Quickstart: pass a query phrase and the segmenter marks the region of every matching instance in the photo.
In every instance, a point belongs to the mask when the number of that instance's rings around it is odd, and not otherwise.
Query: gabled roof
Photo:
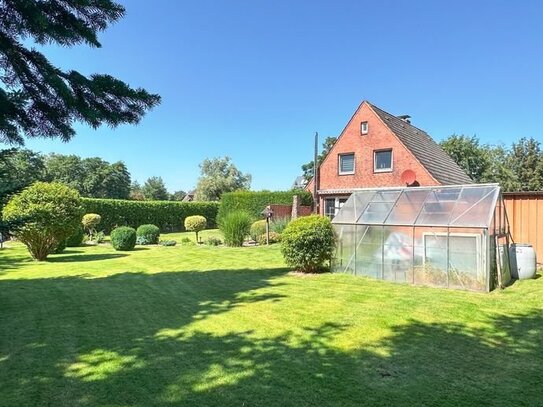
[[[398,138],[415,157],[437,181],[444,185],[469,184],[474,182],[471,179],[441,147],[425,132],[398,117],[393,115],[368,102],[368,104],[384,123]]]

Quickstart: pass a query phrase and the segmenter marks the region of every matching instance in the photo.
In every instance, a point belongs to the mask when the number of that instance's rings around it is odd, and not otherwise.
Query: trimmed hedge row
[[[220,219],[229,213],[236,211],[246,211],[254,220],[262,218],[261,212],[268,204],[282,204],[291,205],[293,201],[293,196],[298,194],[301,205],[312,206],[312,195],[307,191],[302,191],[298,190],[294,191],[240,191],[221,194],[221,204],[218,215],[218,219]]]
[[[108,233],[117,226],[128,226],[136,228],[143,224],[153,224],[159,227],[162,232],[184,231],[184,219],[188,216],[197,215],[201,215],[208,219],[208,228],[212,228],[216,227],[215,220],[220,206],[218,202],[187,202],[165,201],[142,201],[107,199],[88,198],[82,198],[82,205],[86,213],[95,213],[101,215],[100,229]]]

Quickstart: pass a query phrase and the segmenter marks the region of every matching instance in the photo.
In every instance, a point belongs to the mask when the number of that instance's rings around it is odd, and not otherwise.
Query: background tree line
[[[543,154],[540,143],[533,138],[522,138],[509,147],[501,145],[482,144],[476,136],[452,135],[440,143],[441,146],[475,182],[480,183],[495,182],[500,184],[504,191],[536,191],[543,190]]]

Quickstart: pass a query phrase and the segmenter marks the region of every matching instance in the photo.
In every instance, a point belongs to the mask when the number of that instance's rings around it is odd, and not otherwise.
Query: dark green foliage
[[[64,251],[67,246],[66,240],[61,240],[52,251],[51,253],[54,254],[60,254]]]
[[[40,261],[45,260],[50,253],[55,249],[60,242],[68,238],[78,227],[82,216],[81,202],[79,194],[73,189],[58,183],[51,183],[37,182],[32,185],[10,199],[3,211],[5,221],[16,221],[22,218],[27,219],[24,225],[15,231],[15,236],[26,245],[33,258]]]
[[[175,246],[177,242],[174,240],[162,240],[158,243],[162,246],[170,247]]]
[[[330,262],[334,253],[336,240],[332,225],[329,218],[316,215],[301,217],[290,222],[284,231],[281,237],[281,251],[287,264],[296,270],[302,272],[309,272],[314,273],[322,270],[325,262]]]
[[[141,188],[141,192],[145,200],[160,200],[160,201],[169,199],[169,194],[161,177],[149,177]]]
[[[238,247],[242,246],[245,238],[249,235],[252,221],[250,216],[247,212],[241,211],[237,211],[229,213],[222,218],[219,224],[219,228],[223,234],[226,246]]]
[[[136,228],[143,224],[153,224],[159,227],[162,232],[182,231],[184,227],[184,220],[187,216],[196,215],[201,215],[210,220],[208,224],[209,229],[215,227],[215,221],[219,207],[219,202],[186,202],[164,201],[141,201],[83,198],[82,202],[86,212],[90,212],[100,214],[102,218],[100,227],[107,233],[117,226],[130,226]]]
[[[260,220],[256,221],[251,225],[250,234],[252,240],[257,241],[258,238],[262,235],[266,233],[266,220]]]
[[[124,226],[120,226],[122,227],[115,228],[111,233],[110,237],[111,243],[114,249],[120,251],[129,251],[134,249],[136,242],[136,230],[133,228]]]
[[[306,191],[298,191],[241,191],[226,193],[222,195],[221,201],[221,205],[218,216],[218,219],[233,211],[244,210],[255,220],[262,219],[261,213],[268,204],[284,204],[291,205],[293,201],[293,196],[298,194],[301,205],[312,206],[312,197],[310,193]]]
[[[130,174],[125,164],[121,162],[110,163],[97,157],[87,158],[83,159],[75,155],[50,154],[45,158],[46,176],[47,180],[53,182],[61,182],[72,187],[80,192],[81,196],[99,198],[126,199],[129,197],[130,189]]]
[[[66,246],[69,247],[77,247],[82,245],[84,236],[84,230],[81,224],[76,229],[74,233],[66,239]]]
[[[84,43],[93,47],[100,47],[97,34],[124,16],[124,7],[109,0],[68,1],[0,1],[0,65],[2,72],[0,90],[0,141],[5,143],[24,144],[24,137],[41,137],[58,138],[66,142],[75,135],[74,121],[84,122],[95,129],[104,123],[113,127],[125,123],[138,124],[146,111],[160,102],[160,97],[149,93],[142,88],[134,89],[125,83],[107,74],[94,74],[87,77],[76,71],[64,71],[52,65],[43,54],[35,48],[27,48],[34,41],[40,45],[51,44],[69,46]]]
[[[10,196],[18,192],[35,182],[44,180],[45,176],[45,167],[43,158],[40,154],[27,150],[8,149],[6,150],[0,150],[0,209],[6,203]]]
[[[136,233],[137,231],[137,238],[138,244],[144,245],[151,244],[158,244],[160,236],[160,229],[156,226],[152,224],[145,224],[138,227]]]
[[[185,197],[187,194],[185,191],[181,190],[177,191],[176,191],[170,195],[169,200],[176,201],[182,201]]]

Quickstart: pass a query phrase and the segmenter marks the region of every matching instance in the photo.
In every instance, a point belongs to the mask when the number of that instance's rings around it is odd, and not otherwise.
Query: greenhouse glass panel
[[[382,278],[383,246],[383,226],[373,226],[357,225],[356,236],[357,244],[355,250],[356,250],[355,263],[355,274],[377,278]]]
[[[366,191],[364,192],[350,194],[352,195],[349,198],[343,205],[341,209],[337,214],[334,219],[334,223],[355,223],[361,215],[364,210],[375,194],[375,192],[371,191]]]
[[[356,236],[356,225],[352,224],[350,225],[336,225],[334,226],[338,239],[338,246],[336,250],[336,255],[333,262],[333,270],[339,272],[351,274],[355,274],[355,258]]]
[[[438,226],[443,225],[448,225],[452,213],[462,188],[444,188],[442,189],[435,189],[430,192],[424,204],[417,220],[415,224],[422,225],[434,225]]]
[[[400,195],[401,191],[382,191],[375,194],[358,221],[359,224],[382,224],[386,219],[397,200]]]
[[[466,289],[479,290],[485,289],[487,283],[486,272],[484,265],[483,258],[484,253],[486,253],[484,236],[481,229],[462,229],[449,233],[449,287]]]
[[[409,227],[390,227],[386,226],[383,231],[384,236],[383,253],[383,279],[398,282],[408,282],[408,276],[411,272],[413,264],[413,228]]]
[[[414,265],[413,274],[413,283],[417,284],[444,287],[447,287],[447,228],[425,227],[415,229]]]
[[[465,187],[459,197],[451,217],[450,225],[463,226],[475,226],[484,227],[489,226],[489,222],[493,213],[499,193],[499,189],[492,187],[481,188]]]
[[[410,190],[405,190],[399,198],[387,219],[385,223],[388,225],[410,225],[414,223],[421,210],[422,206],[430,192],[427,190],[422,190],[412,189]]]

